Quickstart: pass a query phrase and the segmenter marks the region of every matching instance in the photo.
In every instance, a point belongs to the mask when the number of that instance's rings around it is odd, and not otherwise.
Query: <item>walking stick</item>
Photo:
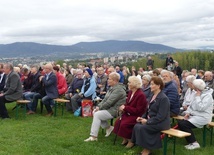
[[[122,113],[120,113],[119,117],[120,115],[119,120],[118,126],[114,140],[114,144],[113,142],[114,146],[117,138],[117,134],[119,130],[121,122],[122,117]]]

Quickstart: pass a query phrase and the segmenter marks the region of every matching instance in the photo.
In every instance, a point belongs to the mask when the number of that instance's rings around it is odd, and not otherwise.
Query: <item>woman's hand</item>
[[[142,117],[138,117],[136,120],[136,122],[140,123],[143,118]]]
[[[121,105],[119,108],[120,111],[123,111],[125,107],[124,105]]]
[[[184,117],[184,120],[188,120],[190,115],[188,112]]]
[[[94,108],[94,109],[92,113],[94,114],[95,112],[99,111],[99,107],[98,107]]]
[[[142,118],[141,120],[141,124],[146,124],[147,120],[147,119]]]

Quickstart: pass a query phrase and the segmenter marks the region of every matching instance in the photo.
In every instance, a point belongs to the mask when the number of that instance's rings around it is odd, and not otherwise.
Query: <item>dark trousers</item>
[[[9,118],[9,117],[5,104],[6,103],[13,102],[11,101],[7,101],[4,96],[1,96],[0,99],[0,116],[4,119],[5,118]]]
[[[194,134],[192,130],[194,128],[198,128],[195,126],[187,120],[179,120],[178,122],[178,126],[180,130],[190,133],[191,133],[191,135],[187,137],[185,137],[188,143],[192,143],[196,141],[195,135]]]
[[[54,104],[54,100],[47,96],[44,96],[42,99],[42,101],[45,106],[48,113],[49,113],[53,112],[51,106],[55,105]]]

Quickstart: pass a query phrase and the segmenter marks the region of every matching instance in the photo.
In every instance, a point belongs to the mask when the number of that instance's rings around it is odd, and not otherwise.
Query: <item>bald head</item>
[[[206,71],[204,75],[205,81],[211,81],[213,78],[213,73],[209,71]]]

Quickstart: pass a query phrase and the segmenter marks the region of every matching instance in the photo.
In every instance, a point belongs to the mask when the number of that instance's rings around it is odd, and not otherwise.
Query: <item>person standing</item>
[[[148,58],[147,64],[146,62],[147,70],[151,71],[149,70],[153,70],[154,60],[153,61],[150,55]]]
[[[5,83],[5,86],[2,93],[0,95],[0,117],[1,115],[2,119],[9,118],[9,116],[6,108],[5,103],[9,103],[17,100],[22,98],[22,93],[23,93],[22,89],[22,85],[20,80],[20,76],[15,72],[14,73],[12,64],[5,64],[3,68],[5,73],[7,76]]]
[[[168,54],[166,60],[166,65],[165,66],[167,70],[171,70],[172,69],[172,65],[174,62],[172,57]]]
[[[174,74],[178,76],[180,83],[181,83],[182,78],[181,74],[182,76],[182,68],[180,67],[178,62],[176,60],[174,64],[175,64],[174,70]]]

